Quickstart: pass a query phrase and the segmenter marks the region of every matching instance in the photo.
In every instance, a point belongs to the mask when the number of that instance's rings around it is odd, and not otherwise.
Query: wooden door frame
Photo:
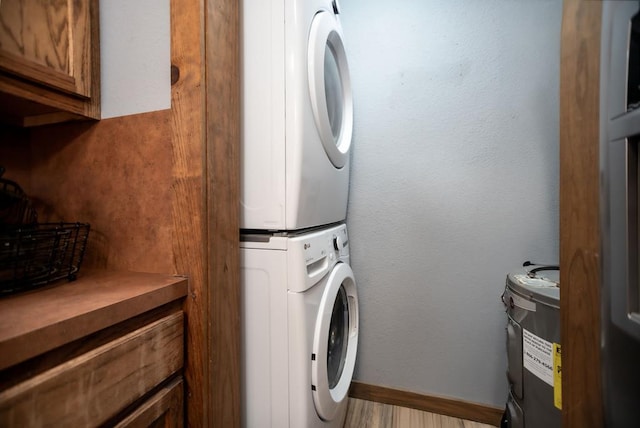
[[[185,380],[187,425],[198,428],[211,426],[240,427],[240,305],[239,282],[239,133],[240,126],[239,33],[239,4],[233,0],[171,0],[171,37],[173,184],[174,257],[177,271],[188,274],[190,289],[185,308],[187,319]]]
[[[240,329],[238,232],[239,184],[239,5],[233,0],[171,0],[173,88],[172,99],[175,199],[182,201],[174,205],[177,233],[185,234],[177,245],[176,264],[195,274],[190,280],[191,296],[187,305],[188,326],[186,379],[188,384],[187,413],[189,426],[240,426]],[[600,274],[598,149],[599,145],[599,76],[601,4],[597,1],[565,0],[563,13],[560,103],[560,214],[561,314],[563,353],[563,427],[602,427],[602,408],[599,347],[600,331]]]
[[[568,428],[603,427],[602,389],[600,355],[600,202],[599,154],[600,140],[599,128],[600,118],[600,56],[602,3],[582,0],[564,0],[561,45],[560,116],[560,255],[562,371],[562,426]]]

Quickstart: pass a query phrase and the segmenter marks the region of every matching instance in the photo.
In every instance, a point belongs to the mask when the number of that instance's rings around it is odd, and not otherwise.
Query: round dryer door
[[[345,263],[338,263],[330,273],[321,301],[314,332],[312,368],[312,387],[314,403],[318,414],[323,420],[330,421],[336,416],[339,406],[347,397],[355,366],[358,337],[358,305],[356,287],[353,273],[349,265]]]
[[[352,136],[353,124],[353,104],[349,71],[339,23],[333,13],[326,11],[320,11],[313,19],[310,32],[308,50],[308,73],[310,96],[315,122],[323,145],[328,157],[336,168],[341,168],[347,163]]]

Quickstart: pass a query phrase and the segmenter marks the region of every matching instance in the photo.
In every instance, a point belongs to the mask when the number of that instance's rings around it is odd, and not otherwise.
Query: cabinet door
[[[91,97],[90,48],[93,43],[90,18],[93,2],[78,0],[1,0],[0,5],[0,68],[21,78],[64,92],[86,98]]]
[[[99,12],[99,0],[0,0],[0,121],[24,127],[81,119],[100,119]]]
[[[153,427],[174,428],[184,426],[183,395],[183,381],[181,377],[173,381],[139,407],[131,414],[115,426],[115,428],[142,428]]]

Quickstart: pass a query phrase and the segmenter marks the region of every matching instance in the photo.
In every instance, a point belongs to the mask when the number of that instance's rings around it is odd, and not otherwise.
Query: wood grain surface
[[[187,273],[176,270],[174,265],[172,203],[173,192],[171,171],[172,163],[171,115],[169,110],[108,119],[95,123],[81,122],[35,128],[30,132],[31,174],[25,191],[33,200],[41,221],[78,221],[91,223],[91,230],[84,265],[89,268],[160,273]],[[184,235],[183,239],[189,237],[192,241],[194,235]]]
[[[240,113],[239,2],[225,0],[209,0],[206,4],[206,106],[207,200],[208,248],[210,271],[209,278],[210,296],[211,369],[212,381],[209,402],[215,426],[240,427],[240,363],[241,359],[240,340],[240,280],[239,249],[240,189]]]
[[[482,423],[415,409],[370,401],[350,398],[344,428],[491,428],[498,425],[490,425]]]
[[[156,427],[169,428],[178,428],[184,426],[184,383],[181,377],[178,377],[162,388],[159,392],[149,399],[132,413],[114,427],[117,428],[152,428]]]
[[[0,369],[6,368],[63,345],[175,300],[183,298],[187,291],[187,282],[185,278],[166,275],[123,272],[82,272],[75,282],[54,284],[49,287],[0,299]]]
[[[192,427],[203,427],[212,426],[212,410],[209,404],[210,396],[215,393],[210,365],[212,349],[210,329],[211,317],[209,313],[211,290],[209,275],[210,268],[206,242],[209,225],[206,218],[205,158],[206,152],[205,141],[204,88],[204,3],[199,0],[171,0],[171,64],[174,76],[171,93],[171,169],[172,178],[170,199],[172,212],[171,247],[176,270],[190,276],[190,291],[185,303],[189,331],[186,342],[187,361],[185,367],[187,424]]]
[[[21,126],[34,126],[73,118],[91,118],[96,119],[100,117],[100,81],[99,2],[95,0],[88,1],[58,0],[43,2],[36,0],[4,0],[0,4],[0,87],[3,102],[12,102],[11,108],[2,108],[3,115],[15,115],[14,122]],[[12,96],[18,96],[29,102],[13,103]]]
[[[599,115],[601,2],[565,0],[563,14],[561,50],[560,109],[560,256],[562,368],[562,402],[563,426],[569,428],[603,427],[601,389],[600,340],[600,281],[599,184]]]
[[[68,0],[53,0],[46,3],[35,0],[4,0],[0,5],[0,62],[7,68],[19,75],[67,91],[74,92],[76,88],[74,75],[75,59],[73,53],[76,47],[83,51],[82,44],[91,42],[90,33],[80,32],[75,41],[74,26],[71,19],[85,21],[80,30],[90,28],[89,13],[89,5],[84,2],[74,3]],[[89,89],[83,84],[79,92],[85,96]],[[25,17],[29,17],[27,22]]]
[[[122,409],[131,404],[183,366],[183,347],[184,315],[180,311],[148,325],[42,373],[22,383],[0,392],[0,426],[94,426],[102,424],[114,416]]]

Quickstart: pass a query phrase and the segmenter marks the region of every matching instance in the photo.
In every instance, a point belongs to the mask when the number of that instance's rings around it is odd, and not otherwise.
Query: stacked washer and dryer
[[[349,388],[354,370],[358,338],[358,303],[355,279],[349,263],[349,240],[345,222],[349,185],[349,164],[353,119],[353,111],[349,71],[343,43],[337,0],[244,0],[242,4],[242,44],[241,265],[243,350],[242,365],[243,425],[247,427],[341,427],[345,419]]]

